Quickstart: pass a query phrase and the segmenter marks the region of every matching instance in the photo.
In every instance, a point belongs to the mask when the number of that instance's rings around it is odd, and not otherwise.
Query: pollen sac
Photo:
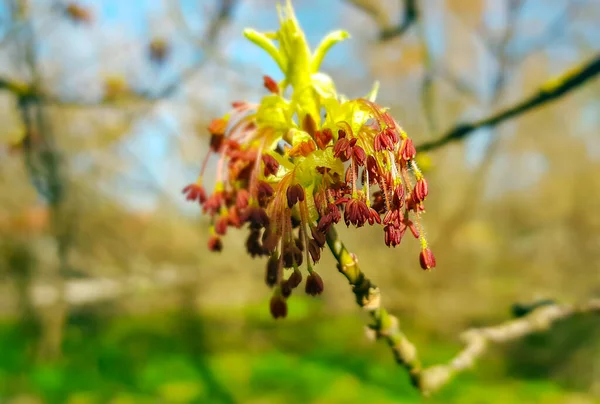
[[[425,248],[421,251],[420,256],[420,262],[421,266],[424,270],[428,270],[435,267],[436,265],[436,260],[434,255],[430,249],[429,248]]]
[[[270,92],[274,94],[279,94],[280,90],[278,85],[274,79],[273,79],[269,76],[265,75],[264,77],[263,75],[263,84],[266,89]]]
[[[293,207],[297,203],[303,201],[304,201],[305,197],[304,190],[301,185],[297,184],[288,187],[286,193],[288,205],[289,208]]]
[[[364,201],[357,199],[351,199],[346,205],[344,215],[344,221],[348,227],[351,223],[357,227],[362,227],[366,223],[370,216],[370,212],[369,209]]]
[[[428,194],[428,186],[427,181],[423,178],[419,180],[418,180],[414,188],[412,193],[415,203],[420,203],[424,201]]]
[[[416,155],[416,149],[411,139],[407,138],[403,140],[402,145],[400,149],[400,154],[401,158],[405,161],[408,161],[414,159]]]

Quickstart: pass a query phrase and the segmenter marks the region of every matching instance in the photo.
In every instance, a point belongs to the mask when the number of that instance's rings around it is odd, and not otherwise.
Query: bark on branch
[[[478,129],[486,127],[493,127],[511,118],[516,117],[536,107],[549,103],[574,90],[591,80],[600,74],[600,53],[590,61],[567,72],[555,79],[548,82],[539,89],[536,93],[512,106],[496,113],[486,118],[473,122],[460,124],[458,125],[436,140],[424,143],[417,147],[418,151],[429,151],[440,147],[452,142],[461,140],[472,134]]]
[[[593,299],[578,305],[568,305],[548,304],[537,308],[520,318],[508,321],[496,326],[469,329],[461,334],[461,339],[465,345],[448,363],[423,367],[420,361],[417,349],[401,330],[398,319],[389,313],[381,304],[380,290],[366,276],[359,268],[356,257],[347,250],[337,235],[333,227],[327,235],[327,244],[338,263],[338,269],[346,278],[352,287],[357,303],[370,314],[373,322],[369,327],[376,338],[387,342],[397,363],[406,369],[414,386],[426,396],[438,390],[451,381],[455,375],[471,368],[475,363],[487,350],[492,344],[499,344],[518,339],[530,334],[548,330],[554,323],[577,314],[586,313],[600,313],[600,299]]]

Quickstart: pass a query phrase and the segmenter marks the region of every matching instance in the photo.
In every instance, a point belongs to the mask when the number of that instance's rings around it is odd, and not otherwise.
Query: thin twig
[[[338,263],[338,269],[346,278],[352,287],[358,305],[367,311],[374,321],[369,327],[376,338],[385,340],[389,346],[397,363],[406,369],[414,386],[425,396],[430,395],[444,386],[457,374],[471,368],[474,364],[487,350],[492,343],[503,343],[521,338],[527,335],[546,330],[556,322],[575,315],[585,313],[600,313],[600,299],[592,299],[579,305],[567,305],[547,304],[535,309],[523,317],[505,322],[496,326],[470,329],[461,334],[461,339],[466,346],[447,363],[422,368],[416,347],[401,330],[398,319],[389,313],[381,303],[381,292],[360,269],[356,257],[347,250],[339,238],[336,231],[332,228],[327,235],[327,244]]]
[[[390,18],[390,12],[386,9],[384,5],[379,2],[371,0],[345,0],[365,12],[374,19],[380,30],[379,39],[383,41],[391,39],[395,37],[403,35],[417,20],[418,15],[417,0],[403,0],[404,15],[400,23],[394,23]]]
[[[469,123],[461,124],[451,129],[447,133],[436,140],[421,144],[417,149],[420,151],[429,151],[440,147],[455,141],[461,140],[470,135],[477,129],[485,127],[493,127],[501,123],[510,118],[516,117],[534,108],[551,102],[576,89],[597,76],[600,72],[600,53],[589,62],[565,73],[561,76],[548,82],[539,89],[536,93],[512,106],[496,113],[486,118]]]

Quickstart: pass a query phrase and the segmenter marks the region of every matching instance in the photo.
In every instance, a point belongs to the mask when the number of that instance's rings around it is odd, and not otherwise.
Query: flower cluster
[[[306,268],[305,293],[318,296],[323,290],[323,281],[313,267],[319,261],[331,227],[343,220],[347,226],[377,225],[382,227],[386,245],[394,247],[400,244],[407,231],[421,242],[420,263],[424,270],[435,267],[435,258],[428,246],[421,225],[421,215],[428,192],[428,183],[415,163],[416,150],[412,141],[386,109],[374,103],[376,88],[365,98],[348,100],[337,94],[331,79],[317,71],[329,47],[349,36],[340,31],[329,34],[312,54],[309,50],[289,3],[280,10],[281,29],[276,33],[267,35],[246,29],[245,36],[269,52],[286,76],[280,84],[265,75],[263,84],[270,94],[264,97],[259,104],[240,102],[233,103],[231,112],[224,117],[213,120],[208,129],[210,133],[210,152],[220,156],[216,172],[217,183],[212,194],[207,195],[202,184],[207,158],[198,181],[183,190],[188,200],[200,202],[204,213],[212,218],[208,249],[219,252],[223,247],[222,238],[230,227],[248,229],[247,250],[252,257],[267,256],[265,281],[274,291],[270,306],[273,317],[285,317],[287,312],[286,298],[304,281],[302,268]],[[289,86],[291,95],[288,99],[283,95]]]

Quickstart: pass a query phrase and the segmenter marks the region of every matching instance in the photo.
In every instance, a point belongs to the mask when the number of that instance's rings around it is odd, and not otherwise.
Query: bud
[[[277,172],[279,168],[279,164],[275,158],[269,154],[263,154],[262,156],[262,160],[264,164],[264,168],[263,172],[264,176],[275,175]]]
[[[241,210],[241,209],[245,209],[248,205],[250,197],[249,193],[246,189],[242,189],[237,192],[236,199],[236,207]]]
[[[288,279],[287,282],[291,288],[295,288],[301,283],[302,279],[302,275],[300,271],[295,269]]]
[[[279,270],[280,270],[280,262],[278,254],[272,254],[267,262],[265,278],[265,282],[269,287],[273,287],[277,283]]]
[[[311,228],[311,233],[314,240],[321,249],[325,245],[326,241],[326,235],[320,232],[315,228]]]
[[[321,248],[314,239],[310,239],[309,241],[308,248],[309,253],[314,263],[316,263],[320,260]]]
[[[246,243],[246,249],[249,255],[254,258],[254,257],[258,256],[267,255],[265,250],[259,241],[261,237],[260,230],[258,229],[251,229],[250,233],[248,236]]]
[[[267,227],[270,221],[268,216],[266,212],[263,208],[254,207],[250,207],[245,210],[245,221],[249,222],[251,228],[260,228]]]
[[[291,208],[298,202],[304,201],[305,197],[304,190],[300,184],[296,184],[288,187],[286,193],[288,203],[288,207]]]
[[[270,198],[272,197],[274,193],[273,189],[269,183],[263,181],[259,181],[258,184],[258,199],[259,203],[261,206],[265,206]]]
[[[283,297],[287,299],[288,298],[291,296],[293,288],[291,286],[288,281],[285,281],[280,284],[281,293]]]
[[[307,278],[306,282],[305,291],[308,295],[315,296],[319,295],[324,291],[324,287],[322,279],[317,273],[313,271]]]
[[[201,205],[207,200],[205,189],[200,185],[195,183],[186,186],[181,192],[186,195],[186,199],[189,201],[198,201]]]
[[[275,319],[280,318],[285,318],[287,315],[287,304],[285,299],[281,294],[276,294],[271,297],[270,303],[270,310],[271,314]]]
[[[368,208],[365,202],[361,200],[357,199],[351,199],[347,202],[344,213],[344,221],[348,227],[351,223],[357,227],[362,227],[370,217],[370,213]]]
[[[223,247],[221,239],[218,236],[214,235],[209,238],[208,243],[208,248],[209,250],[214,252],[218,252],[222,251]]]
[[[436,261],[435,257],[432,252],[429,248],[425,248],[421,251],[420,256],[420,263],[421,267],[425,270],[428,270],[435,267],[436,265]]]

